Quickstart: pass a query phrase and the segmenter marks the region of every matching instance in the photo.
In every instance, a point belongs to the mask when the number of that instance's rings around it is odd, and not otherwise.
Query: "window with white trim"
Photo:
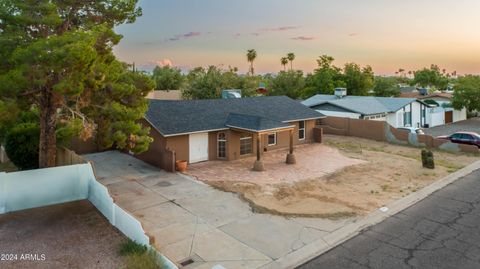
[[[253,144],[252,140],[253,140],[251,135],[249,134],[242,134],[240,137],[240,155],[244,155],[251,154],[252,152],[252,144]]]
[[[268,146],[273,146],[277,144],[277,134],[276,132],[274,133],[268,134]]]
[[[298,139],[300,140],[304,140],[305,138],[305,121],[299,121],[299,128]]]
[[[218,158],[226,158],[226,146],[227,142],[226,135],[224,132],[220,132],[219,134],[218,132],[217,144]]]

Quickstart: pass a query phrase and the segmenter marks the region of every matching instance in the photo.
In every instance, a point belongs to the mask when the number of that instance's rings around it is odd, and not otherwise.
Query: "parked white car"
[[[421,134],[425,134],[423,130],[424,129],[413,127],[400,127],[396,129],[400,130],[404,130],[409,132],[410,133]]]

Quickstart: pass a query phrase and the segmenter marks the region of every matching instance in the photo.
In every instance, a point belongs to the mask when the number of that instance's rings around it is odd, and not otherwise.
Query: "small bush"
[[[6,136],[5,141],[5,150],[9,159],[15,166],[21,170],[36,169],[39,165],[38,161],[39,157],[39,139],[40,133],[39,126],[34,123],[22,123],[9,130]]]
[[[423,149],[421,153],[422,161],[422,166],[425,168],[433,169],[435,168],[434,159],[432,151]]]
[[[162,262],[158,254],[155,250],[151,249],[149,250],[147,246],[138,243],[129,239],[120,245],[119,254],[126,257],[126,269],[161,269],[166,267]]]
[[[131,254],[127,256],[126,267],[128,269],[159,269],[166,268],[166,266],[162,265],[159,258],[157,253],[153,250],[149,250],[141,254]]]
[[[128,240],[120,245],[120,247],[119,251],[120,255],[124,256],[132,254],[144,254],[148,250],[147,246],[140,244],[130,239],[128,239]]]

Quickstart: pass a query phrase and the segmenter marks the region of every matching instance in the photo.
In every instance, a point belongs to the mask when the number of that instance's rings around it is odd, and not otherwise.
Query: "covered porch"
[[[285,164],[296,164],[296,159],[294,153],[294,134],[295,126],[288,123],[281,122],[268,119],[262,117],[242,114],[237,114],[231,113],[228,118],[226,124],[232,131],[251,134],[254,138],[256,150],[256,159],[253,164],[252,170],[258,172],[265,171],[265,167],[263,158],[264,150],[262,146],[262,137],[266,135],[268,141],[271,134],[276,144],[277,134],[281,132],[288,132],[289,142],[288,151],[285,158]],[[266,142],[270,145],[270,141]]]

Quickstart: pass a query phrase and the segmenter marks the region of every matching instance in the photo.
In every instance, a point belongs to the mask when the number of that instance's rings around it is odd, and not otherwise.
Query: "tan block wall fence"
[[[473,153],[479,153],[478,147],[470,145],[451,143],[449,140],[437,139],[429,135],[424,135],[410,134],[406,131],[394,128],[384,121],[374,121],[359,119],[355,119],[336,117],[327,117],[318,121],[318,127],[323,129],[324,134],[328,134],[357,137],[362,138],[401,144],[407,144],[418,147],[435,148],[451,151]]]

